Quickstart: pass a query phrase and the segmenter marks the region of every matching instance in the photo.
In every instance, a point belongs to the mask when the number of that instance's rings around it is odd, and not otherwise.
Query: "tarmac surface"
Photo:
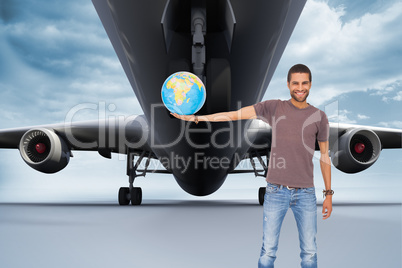
[[[262,237],[262,207],[257,204],[256,200],[209,200],[205,201],[183,200],[144,200],[142,205],[121,207],[114,203],[0,203],[0,267],[10,268],[19,267],[133,267],[218,268],[257,267]],[[327,220],[318,219],[318,256],[319,266],[327,268],[352,267],[376,267],[398,268],[402,267],[401,253],[402,249],[402,207],[400,203],[388,204],[335,204],[332,216]],[[300,267],[298,235],[292,212],[289,210],[282,227],[276,266],[285,268]],[[322,207],[318,204],[317,209],[320,216]]]

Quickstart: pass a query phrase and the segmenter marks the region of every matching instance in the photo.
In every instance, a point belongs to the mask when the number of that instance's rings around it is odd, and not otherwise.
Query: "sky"
[[[31,0],[1,0],[0,5],[0,115],[0,129],[63,122],[70,111],[79,105],[88,104],[106,107],[106,116],[142,114],[142,111],[90,0],[51,1]],[[312,69],[313,83],[309,98],[309,103],[327,112],[331,122],[347,123],[371,126],[402,129],[402,47],[399,42],[402,38],[402,1],[390,0],[308,0],[296,27],[263,99],[289,99],[286,83],[287,70],[296,63],[304,63]],[[111,161],[103,158],[96,153],[76,151],[67,168],[54,175],[46,175],[33,170],[24,163],[17,150],[0,150],[0,201],[12,202],[57,200],[106,202],[117,199],[117,188],[128,185],[125,173],[126,159],[120,155],[115,155]],[[351,175],[345,174],[333,168],[334,202],[401,202],[402,150],[384,150],[376,163],[366,171]],[[193,197],[182,191],[170,175],[149,174],[144,178],[138,178],[135,185],[143,187],[143,199],[257,199],[257,188],[265,185],[264,178],[256,178],[252,175],[230,175],[220,190],[206,198]],[[86,109],[76,114],[73,120],[90,120],[105,116],[100,109]],[[315,163],[315,183],[318,190],[323,186],[317,161]]]

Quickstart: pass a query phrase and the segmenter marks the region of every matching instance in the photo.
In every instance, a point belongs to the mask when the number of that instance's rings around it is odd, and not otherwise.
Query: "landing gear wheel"
[[[131,204],[134,205],[140,205],[142,201],[142,189],[139,187],[133,187],[130,193]]]
[[[266,187],[260,187],[259,190],[259,197],[258,195],[259,199],[259,204],[262,205],[264,204],[264,198],[266,191]]]
[[[130,203],[130,199],[128,197],[130,192],[128,187],[120,187],[118,197],[119,205],[128,205]]]

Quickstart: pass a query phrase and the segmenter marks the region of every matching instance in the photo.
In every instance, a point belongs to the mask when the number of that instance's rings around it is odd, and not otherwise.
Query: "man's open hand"
[[[193,115],[180,115],[176,113],[171,113],[171,115],[179,119],[187,121],[194,121],[195,116]]]
[[[323,203],[323,207],[322,211],[323,217],[324,220],[330,217],[330,216],[332,212],[332,196],[328,195],[327,195]]]

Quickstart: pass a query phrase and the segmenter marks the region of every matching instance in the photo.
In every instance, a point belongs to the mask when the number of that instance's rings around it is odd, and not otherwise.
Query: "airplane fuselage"
[[[279,0],[271,1],[213,0],[197,1],[167,0],[151,1],[92,0],[147,119],[152,134],[148,143],[165,168],[172,172],[179,185],[190,194],[201,196],[211,194],[222,185],[228,173],[234,169],[247,151],[249,143],[246,139],[247,122],[200,123],[184,122],[171,117],[161,100],[161,87],[165,79],[171,74],[178,71],[198,72],[206,84],[207,100],[199,115],[234,110],[256,103],[262,98],[306,1]],[[199,12],[203,20],[203,40],[195,41],[195,19]],[[196,52],[203,49],[205,55]]]

